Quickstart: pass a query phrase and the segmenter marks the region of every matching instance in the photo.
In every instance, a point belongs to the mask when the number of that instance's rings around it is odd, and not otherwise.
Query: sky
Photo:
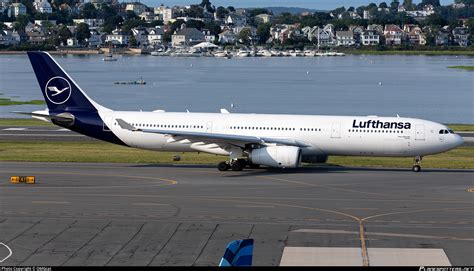
[[[352,6],[356,7],[369,4],[373,2],[377,4],[385,1],[383,0],[211,0],[211,3],[216,6],[251,7],[274,7],[278,6],[291,7],[298,7],[315,9],[320,10],[329,10],[343,6],[348,7]],[[200,4],[201,0],[140,0],[148,6],[158,6],[162,4],[169,6],[178,5]],[[440,0],[442,5],[452,4],[455,0]],[[388,5],[393,0],[385,0]],[[413,3],[418,3],[422,0],[414,0]],[[403,0],[399,0],[399,2],[403,2]]]

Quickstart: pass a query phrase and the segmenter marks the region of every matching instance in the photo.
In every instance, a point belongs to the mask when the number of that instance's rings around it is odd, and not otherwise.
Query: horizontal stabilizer
[[[252,266],[253,251],[254,239],[243,239],[241,240],[236,240],[232,241],[227,245],[225,253],[220,262],[219,266]]]
[[[20,114],[25,115],[29,115],[29,116],[42,118],[50,120],[55,120],[65,122],[69,122],[74,121],[74,116],[70,114],[65,114],[51,115],[42,113],[30,112],[13,111],[12,113]]]

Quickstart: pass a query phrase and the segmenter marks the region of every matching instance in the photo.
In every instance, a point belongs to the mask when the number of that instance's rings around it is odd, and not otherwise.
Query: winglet
[[[122,129],[124,129],[132,131],[138,131],[140,130],[136,128],[130,124],[125,121],[121,119],[116,119],[117,122]]]
[[[225,253],[220,262],[219,266],[252,266],[252,260],[254,239],[243,239],[241,240],[235,240],[228,243]]]

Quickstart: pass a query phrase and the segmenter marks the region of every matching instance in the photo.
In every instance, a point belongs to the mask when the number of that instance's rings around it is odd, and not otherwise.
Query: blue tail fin
[[[220,262],[219,266],[252,266],[253,245],[254,241],[253,239],[244,239],[240,240],[235,240],[228,243],[225,253]]]
[[[47,52],[29,52],[27,53],[41,89],[45,100],[50,111],[97,111],[99,106],[86,95],[74,81],[59,65]]]

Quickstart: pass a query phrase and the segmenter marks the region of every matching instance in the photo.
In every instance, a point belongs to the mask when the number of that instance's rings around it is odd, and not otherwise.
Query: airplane
[[[330,155],[345,156],[414,157],[413,172],[420,172],[422,157],[451,150],[463,144],[463,138],[442,124],[414,118],[367,116],[288,115],[280,114],[252,114],[230,113],[226,110],[216,113],[166,112],[159,110],[151,112],[133,111],[115,111],[98,104],[88,96],[47,52],[27,52],[48,108],[44,110],[32,112],[16,112],[31,116],[97,139],[125,146],[156,151],[189,152],[202,152],[229,157],[217,165],[218,170],[223,171],[231,170],[240,171],[246,167],[255,168],[262,166],[280,168],[297,168],[303,163],[325,163]],[[53,89],[65,90],[57,95]]]

